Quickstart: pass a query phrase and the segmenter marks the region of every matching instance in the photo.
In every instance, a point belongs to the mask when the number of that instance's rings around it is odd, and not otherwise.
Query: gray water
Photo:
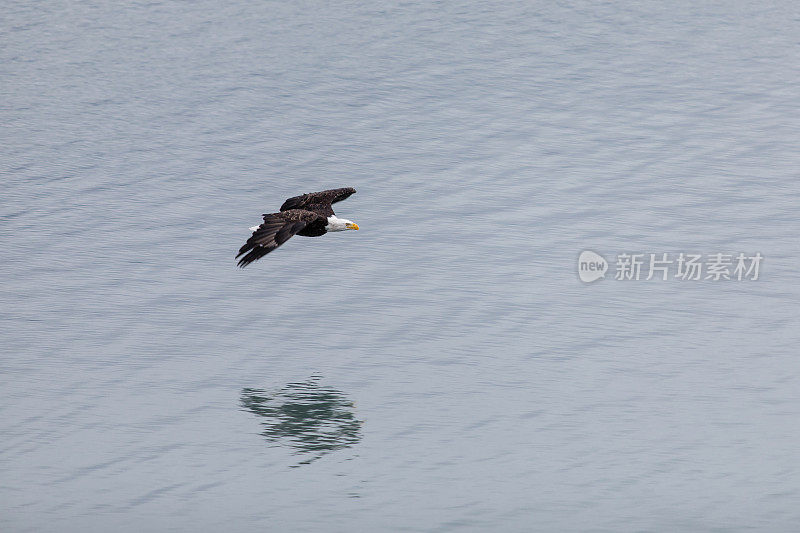
[[[800,430],[797,207],[800,200],[800,12],[795,2],[575,3],[495,2],[233,2],[6,2],[0,27],[1,218],[0,529],[7,531],[794,531],[800,521]],[[765,258],[757,281],[615,281],[581,283],[575,259],[587,248],[612,259],[620,253],[761,253]],[[336,209],[362,229],[313,239],[298,237],[247,269],[236,269],[234,255],[261,216],[295,194],[346,185],[359,191]]]

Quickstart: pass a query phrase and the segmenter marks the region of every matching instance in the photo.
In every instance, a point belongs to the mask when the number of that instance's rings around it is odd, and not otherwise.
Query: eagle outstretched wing
[[[287,199],[280,208],[281,212],[294,209],[303,209],[321,214],[327,217],[334,214],[331,204],[344,200],[356,192],[355,188],[347,187],[305,194]]]
[[[347,198],[357,191],[353,188],[347,187],[310,193],[287,199],[283,204],[278,213],[264,214],[264,222],[254,230],[251,236],[240,249],[237,257],[239,267],[244,267],[266,255],[297,234],[309,237],[323,236],[328,230],[329,221],[335,221],[332,231],[340,231],[344,229],[358,229],[357,225],[346,220],[331,218],[334,214],[331,205]]]
[[[238,266],[242,268],[272,251],[312,223],[324,223],[325,219],[316,214],[308,211],[289,211],[284,213],[264,214],[264,222],[256,229],[248,240],[240,249],[237,258],[245,254],[238,262]]]

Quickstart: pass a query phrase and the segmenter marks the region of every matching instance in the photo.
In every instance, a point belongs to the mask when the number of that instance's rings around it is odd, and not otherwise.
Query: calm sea
[[[0,529],[11,532],[162,531],[598,531],[795,531],[800,520],[800,322],[798,315],[800,168],[800,11],[794,2],[232,2],[5,2],[0,30],[0,436]],[[336,210],[362,229],[313,239],[298,237],[247,269],[237,270],[234,255],[260,217],[296,194],[347,185],[359,191]],[[619,254],[762,254],[758,280],[679,280],[614,280]],[[610,261],[605,280],[581,283],[576,260],[584,249]]]

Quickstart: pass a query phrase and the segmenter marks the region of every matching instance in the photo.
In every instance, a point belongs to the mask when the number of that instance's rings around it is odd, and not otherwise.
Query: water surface
[[[797,7],[791,2],[629,3],[234,2],[10,3],[0,30],[1,197],[0,372],[0,524],[4,531],[378,531],[745,531],[793,531],[800,520],[797,300],[800,102]],[[578,281],[575,259],[586,248],[612,258],[622,252],[760,253],[766,258],[758,282]],[[292,241],[243,271],[235,267],[234,255],[259,217],[299,193],[346,185],[359,191],[336,209],[362,230]]]

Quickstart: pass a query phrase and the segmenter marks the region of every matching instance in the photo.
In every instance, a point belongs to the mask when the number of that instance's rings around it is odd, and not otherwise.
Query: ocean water
[[[800,12],[793,2],[286,2],[6,2],[0,28],[0,347],[0,530],[14,531],[795,531],[800,520],[800,364],[798,358],[800,143]],[[313,239],[297,237],[242,271],[233,257],[260,216],[300,193],[345,185],[359,191],[335,209],[362,229]],[[620,254],[741,254],[764,256],[758,280],[615,280],[614,262]],[[583,250],[597,251],[612,264],[603,281],[581,283],[576,260]]]

